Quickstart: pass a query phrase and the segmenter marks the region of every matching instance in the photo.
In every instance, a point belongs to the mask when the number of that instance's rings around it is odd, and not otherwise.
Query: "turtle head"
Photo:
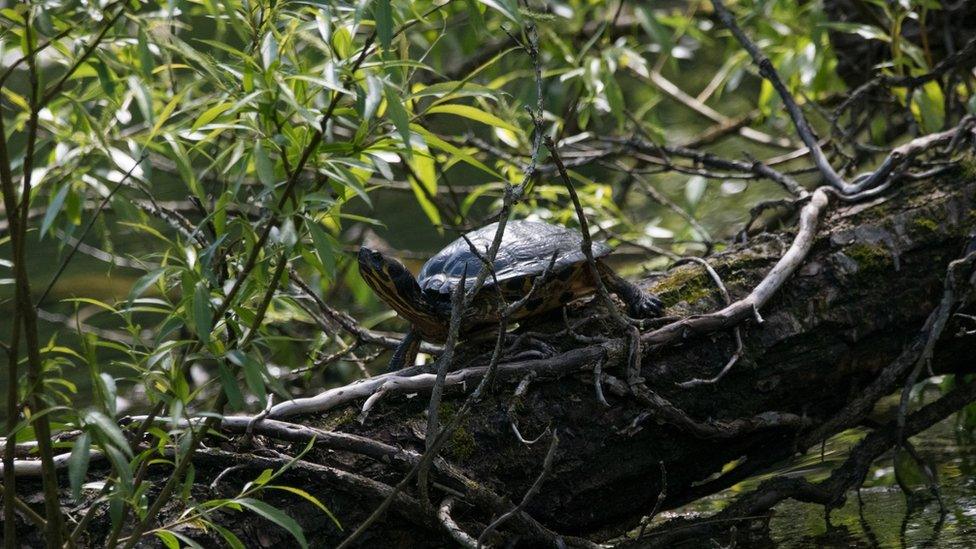
[[[416,325],[426,325],[437,321],[415,278],[409,270],[399,261],[367,247],[361,247],[358,253],[360,273],[364,280],[379,297],[402,316]]]

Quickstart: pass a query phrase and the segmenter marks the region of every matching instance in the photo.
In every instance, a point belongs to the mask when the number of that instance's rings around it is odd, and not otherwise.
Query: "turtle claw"
[[[534,351],[540,354],[543,358],[547,358],[557,354],[557,350],[550,344],[540,339],[533,337],[531,337],[525,340],[525,345],[529,351]]]
[[[643,319],[655,318],[661,316],[663,309],[663,302],[654,294],[644,291],[639,291],[633,300],[628,303],[628,314],[634,318]]]
[[[512,361],[536,359],[545,359],[554,356],[558,351],[550,344],[536,337],[527,337],[524,335],[516,337],[514,342],[509,346],[504,355],[506,359]]]
[[[622,278],[606,266],[602,276],[609,290],[616,294],[626,305],[629,316],[636,319],[647,319],[659,317],[663,311],[663,302],[654,294],[633,283]]]
[[[413,365],[420,347],[421,342],[421,338],[417,330],[411,329],[405,336],[401,342],[394,351],[388,366],[388,372],[394,372]]]

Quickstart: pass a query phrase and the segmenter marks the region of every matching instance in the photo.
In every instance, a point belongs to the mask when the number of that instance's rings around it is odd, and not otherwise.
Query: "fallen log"
[[[194,457],[195,475],[190,491],[198,500],[231,495],[264,469],[283,466],[311,440],[314,446],[277,481],[304,489],[322,501],[345,527],[341,530],[312,504],[286,494],[268,494],[267,499],[297,520],[314,546],[335,546],[387,497],[393,503],[356,541],[364,546],[379,542],[410,546],[452,545],[476,539],[496,518],[517,509],[512,518],[495,526],[487,542],[518,539],[536,544],[562,535],[571,546],[620,536],[653,511],[671,508],[719,490],[802,451],[863,418],[864,412],[837,419],[899,356],[917,347],[927,319],[943,298],[946,267],[965,252],[976,229],[976,184],[963,168],[961,175],[908,183],[867,203],[830,205],[799,268],[757,313],[738,325],[742,342],[739,358],[724,377],[713,383],[686,384],[689,379],[712,379],[738,350],[732,331],[695,331],[696,322],[686,322],[677,339],[657,340],[645,329],[640,373],[647,396],[626,382],[628,339],[593,303],[573,306],[565,319],[558,315],[532,323],[532,336],[550,344],[554,355],[528,360],[503,360],[485,393],[458,423],[432,467],[429,503],[421,501],[415,482],[400,483],[423,455],[431,373],[414,372],[414,377],[387,375],[332,391],[314,413],[295,400],[273,407],[268,421],[228,418],[222,427],[229,439],[214,439]],[[707,259],[735,301],[749,295],[790,248],[795,236],[789,231],[756,235]],[[724,309],[723,295],[704,266],[692,263],[646,283],[666,301],[668,315],[688,318]],[[448,423],[486,372],[485,343],[463,342],[446,385],[441,414]],[[290,534],[257,517],[223,513],[208,518],[233,531],[248,546],[290,542]],[[973,335],[957,336],[952,319],[935,349],[934,365],[939,372],[972,371]],[[201,542],[217,540],[215,532],[188,521],[172,528]],[[107,534],[107,521],[92,520],[88,542],[95,544]],[[171,469],[161,464],[150,468],[147,480],[157,487]],[[162,525],[182,510],[176,499],[161,514]],[[553,432],[559,440],[547,469],[542,470]],[[535,494],[515,508],[534,484]],[[906,368],[892,382],[904,383]]]

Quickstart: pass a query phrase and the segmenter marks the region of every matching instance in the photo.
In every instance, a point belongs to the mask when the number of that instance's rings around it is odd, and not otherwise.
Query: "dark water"
[[[869,547],[896,548],[976,548],[976,444],[968,433],[960,432],[954,416],[911,439],[920,455],[936,469],[944,513],[923,482],[912,486],[916,496],[910,504],[896,481],[892,453],[888,453],[877,460],[860,492],[860,504],[856,490],[849,491],[845,506],[832,511],[828,523],[822,506],[788,500],[777,505],[766,530],[747,546],[786,549]],[[864,433],[851,431],[834,437],[825,446],[822,460],[820,449],[777,471],[748,480],[725,491],[663,516],[658,521],[678,515],[708,515],[724,507],[739,494],[753,490],[763,480],[777,474],[804,477],[814,481],[826,478],[832,468],[843,462],[848,451]]]

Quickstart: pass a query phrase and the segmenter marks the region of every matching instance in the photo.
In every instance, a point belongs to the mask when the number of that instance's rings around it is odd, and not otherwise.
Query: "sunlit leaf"
[[[941,87],[937,81],[930,81],[915,91],[912,97],[912,111],[920,123],[924,132],[931,133],[941,130],[945,119],[945,101]]]
[[[437,194],[437,177],[433,159],[424,144],[422,149],[418,147],[416,153],[408,160],[412,169],[409,178],[415,197],[426,215],[435,227],[439,227],[441,223],[440,211],[434,201]]]
[[[71,188],[71,184],[65,184],[59,190],[52,199],[44,215],[39,233],[39,238],[43,238],[61,210],[67,195]]]
[[[189,89],[190,88],[185,88],[174,96],[164,107],[160,112],[150,133],[149,139],[151,139],[156,135],[172,114]]]
[[[701,176],[693,176],[685,183],[685,197],[689,205],[693,207],[699,203],[707,188],[707,180]]]
[[[191,131],[195,131],[216,119],[216,118],[229,109],[234,106],[234,103],[228,102],[221,102],[206,110],[197,118],[191,127]]]
[[[251,481],[251,483],[258,486],[262,486],[268,482],[272,478],[273,474],[272,469],[264,469],[261,473],[255,480]]]
[[[366,80],[366,94],[364,100],[364,104],[363,115],[364,121],[368,121],[374,116],[383,97],[383,83],[379,78],[373,75],[367,75]]]
[[[489,87],[465,81],[451,81],[436,83],[422,88],[413,92],[411,95],[416,98],[425,97],[435,97],[447,100],[460,97],[483,97],[492,99],[496,99],[498,95],[498,91]]]
[[[142,80],[133,75],[126,80],[135,99],[140,112],[144,119],[151,124],[155,124],[155,110],[153,107],[152,94],[142,81]],[[95,66],[102,66],[101,63]]]
[[[0,90],[9,101],[25,112],[30,110],[29,103],[26,98],[10,89],[6,86],[3,86]]]
[[[498,172],[492,169],[461,149],[444,140],[420,126],[413,124],[410,129],[420,134],[429,145],[444,151],[477,168],[498,179],[505,179]]]
[[[345,58],[350,56],[352,52],[352,38],[345,27],[337,27],[332,34],[332,44],[340,58]]]
[[[164,544],[168,549],[180,549],[180,544],[178,539],[174,534],[167,530],[158,530],[154,532],[155,536],[159,538]]]
[[[108,412],[114,416],[117,412],[116,408],[117,390],[115,379],[109,374],[103,372],[99,374],[98,379],[102,387],[104,399],[103,405]]]
[[[829,22],[824,24],[829,28],[846,33],[856,34],[868,40],[877,40],[887,42],[891,42],[891,37],[883,30],[874,26],[860,23],[844,22]]]
[[[444,113],[457,115],[489,125],[508,130],[517,133],[520,131],[518,127],[490,113],[472,106],[456,104],[442,104],[432,107],[426,111],[429,114]]]
[[[262,65],[265,70],[272,68],[272,65],[278,61],[278,43],[273,33],[267,32],[262,40],[261,47],[261,53]]]
[[[497,11],[502,14],[507,18],[516,23],[521,23],[522,18],[516,5],[510,0],[478,0],[483,4]]]

